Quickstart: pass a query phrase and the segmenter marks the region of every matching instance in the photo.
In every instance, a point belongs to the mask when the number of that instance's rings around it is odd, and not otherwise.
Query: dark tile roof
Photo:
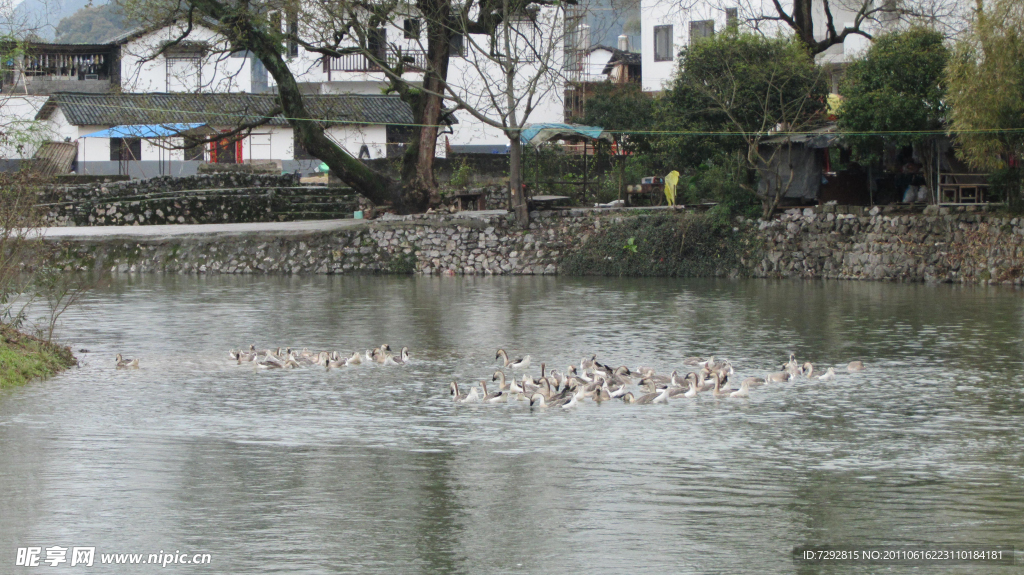
[[[617,49],[611,49],[605,48],[612,51],[612,55],[602,72],[604,75],[610,73],[613,65],[622,64],[629,66],[638,66],[642,65],[642,57],[641,53],[624,51]]]
[[[182,123],[203,123],[220,127],[230,127],[253,122],[265,117],[277,106],[277,96],[272,94],[225,93],[219,94],[162,93],[140,94],[111,94],[58,93],[51,95],[35,118],[42,120],[50,118],[54,110],[59,107],[71,125],[92,125],[103,126]],[[413,120],[411,108],[396,96],[349,94],[333,95],[312,95],[304,97],[305,106],[312,117],[336,124],[411,124]],[[268,124],[283,125],[288,122],[280,115],[276,115]]]

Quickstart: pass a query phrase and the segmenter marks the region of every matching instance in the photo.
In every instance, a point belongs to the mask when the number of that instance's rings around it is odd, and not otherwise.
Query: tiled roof
[[[58,106],[71,125],[91,125],[102,126],[187,123],[202,123],[220,127],[230,127],[253,122],[265,117],[277,106],[277,96],[272,94],[223,93],[219,94],[162,93],[140,94],[111,94],[57,93],[52,95],[37,114],[36,119],[48,119]],[[411,124],[413,120],[411,108],[396,96],[351,94],[304,96],[303,102],[312,117],[330,124]],[[283,125],[288,122],[280,115],[276,115],[268,124]]]

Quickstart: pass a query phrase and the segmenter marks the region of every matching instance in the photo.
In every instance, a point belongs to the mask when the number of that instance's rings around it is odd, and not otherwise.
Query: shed
[[[758,186],[758,195],[762,197],[774,195],[779,187],[786,189],[782,197],[789,200],[813,201],[818,199],[824,181],[825,163],[825,155],[822,151],[836,144],[839,139],[834,122],[804,133],[778,135],[761,140],[760,149],[762,157],[770,157],[769,163],[759,162],[758,171],[761,176]]]

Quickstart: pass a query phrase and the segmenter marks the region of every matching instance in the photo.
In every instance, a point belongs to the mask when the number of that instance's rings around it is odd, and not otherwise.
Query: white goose
[[[485,382],[480,379],[480,384],[483,389],[483,394],[482,401],[486,403],[497,403],[503,401],[507,401],[509,395],[502,391],[497,391],[492,393],[488,393]]]
[[[729,394],[729,398],[744,398],[748,397],[749,393],[749,386],[747,380],[744,380],[741,384],[740,389]]]
[[[116,356],[116,369],[137,369],[139,366],[139,358],[129,359],[122,358],[122,354],[118,353]]]
[[[518,371],[525,370],[529,367],[531,359],[530,355],[525,355],[524,357],[513,362],[508,365],[511,369]]]

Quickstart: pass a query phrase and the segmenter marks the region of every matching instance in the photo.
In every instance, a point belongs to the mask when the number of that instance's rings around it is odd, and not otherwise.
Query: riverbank
[[[740,220],[724,225],[699,214],[669,210],[607,209],[575,209],[533,213],[529,230],[517,228],[508,213],[500,210],[384,217],[376,220],[333,220],[180,226],[171,225],[46,228],[42,240],[61,244],[65,269],[121,273],[343,274],[348,273],[396,273],[490,275],[577,275],[839,279],[1006,284],[1020,285],[1024,274],[1024,219],[992,214],[931,206],[925,213],[908,213],[875,207],[868,212],[836,206],[794,209],[771,221]]]
[[[75,365],[77,361],[69,348],[46,342],[30,335],[22,333],[8,327],[0,327],[0,389],[22,385],[33,379],[49,377]]]

